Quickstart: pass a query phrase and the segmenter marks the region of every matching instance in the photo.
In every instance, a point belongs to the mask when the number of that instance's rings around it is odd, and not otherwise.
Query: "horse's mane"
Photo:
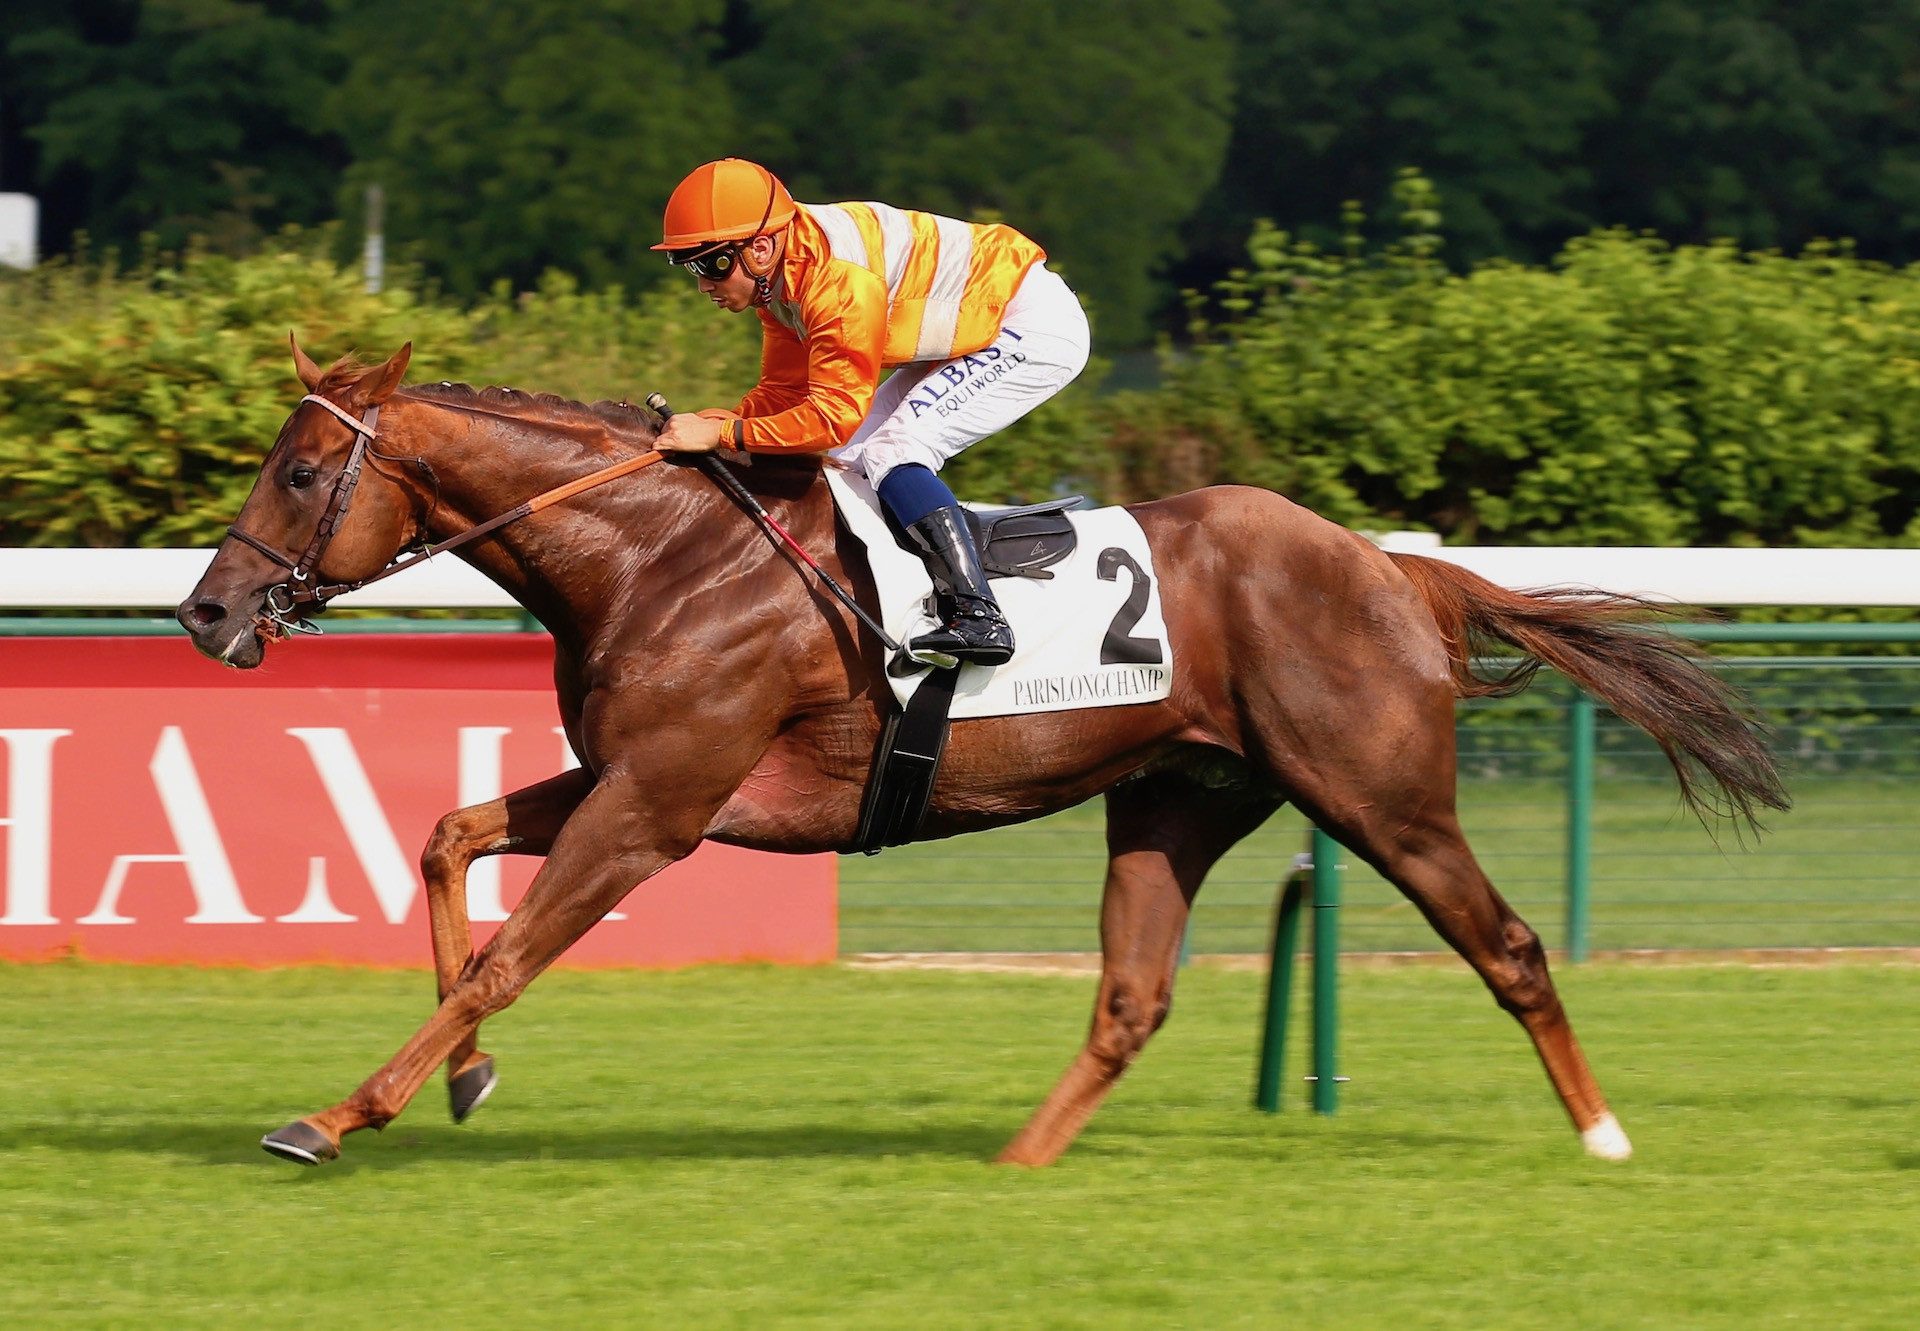
[[[477,387],[460,381],[406,385],[398,395],[459,407],[467,407],[559,426],[586,426],[600,431],[610,426],[619,436],[638,436],[639,442],[650,443],[658,434],[662,423],[653,409],[622,400],[600,400],[588,404],[545,392],[525,392],[509,387],[495,386]],[[756,455],[755,464],[771,463],[773,472],[815,471],[826,465],[840,466],[821,453]],[[326,371],[314,391],[322,395],[351,383],[371,367],[350,356],[342,358]]]
[[[402,395],[457,406],[469,406],[505,415],[528,417],[558,425],[612,426],[622,434],[641,433],[649,441],[658,433],[660,421],[652,409],[625,401],[603,400],[588,404],[549,393],[524,391],[500,386],[475,387],[464,382],[444,381],[432,384],[411,384],[400,390]],[[351,356],[342,357],[327,370],[314,391],[323,395],[353,383],[371,367]]]
[[[408,386],[403,391],[409,396],[456,405],[470,405],[508,415],[531,416],[560,425],[571,424],[601,426],[611,425],[623,433],[640,432],[650,439],[658,432],[660,421],[652,409],[625,401],[606,400],[584,403],[545,392],[527,392],[502,386],[475,387],[463,382],[443,381],[433,384]]]

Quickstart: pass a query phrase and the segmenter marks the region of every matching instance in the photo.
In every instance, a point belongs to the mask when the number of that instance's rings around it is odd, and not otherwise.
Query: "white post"
[[[384,275],[384,190],[378,183],[367,186],[365,193],[365,235],[363,255],[363,269],[366,292],[377,294],[382,290]]]
[[[0,193],[0,265],[29,270],[37,263],[38,202],[34,196],[18,193]]]

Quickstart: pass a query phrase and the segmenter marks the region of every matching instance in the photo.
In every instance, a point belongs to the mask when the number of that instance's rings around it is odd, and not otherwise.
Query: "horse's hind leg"
[[[1615,1119],[1580,1048],[1550,976],[1544,951],[1535,932],[1514,912],[1481,871],[1456,822],[1450,817],[1440,826],[1402,834],[1382,862],[1383,869],[1443,936],[1478,972],[1502,1008],[1517,1018],[1533,1041],[1544,1068],[1589,1153],[1605,1159],[1626,1159],[1631,1153],[1630,1142]]]
[[[1620,1160],[1631,1154],[1630,1143],[1607,1106],[1555,990],[1538,937],[1497,892],[1479,866],[1459,826],[1453,808],[1453,750],[1450,724],[1445,733],[1445,766],[1429,768],[1412,786],[1397,788],[1360,775],[1381,769],[1332,763],[1316,770],[1352,774],[1346,778],[1321,776],[1314,790],[1298,792],[1300,806],[1323,827],[1374,865],[1416,905],[1441,936],[1478,972],[1500,1006],[1519,1021],[1531,1038],[1553,1086],[1590,1154]],[[1402,731],[1407,748],[1419,747],[1413,733]]]
[[[1000,1162],[1039,1166],[1051,1163],[1063,1153],[1169,1013],[1178,955],[1192,900],[1209,868],[1234,844],[1261,824],[1278,806],[1278,801],[1252,793],[1207,789],[1170,772],[1128,781],[1107,794],[1109,866],[1101,917],[1103,969],[1090,1032],[1084,1048],[1043,1105],[998,1157]]]
[[[444,1002],[473,957],[466,889],[467,872],[472,862],[483,855],[503,853],[546,855],[567,818],[592,787],[592,778],[577,768],[495,800],[453,811],[439,821],[422,854],[421,864],[429,910],[439,998]],[[460,1123],[487,1098],[498,1081],[492,1058],[478,1050],[477,1027],[457,1045],[447,1062],[451,1116]]]

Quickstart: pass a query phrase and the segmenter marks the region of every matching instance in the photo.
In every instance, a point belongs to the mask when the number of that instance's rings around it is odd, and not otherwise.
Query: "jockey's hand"
[[[704,414],[680,413],[674,415],[654,442],[654,448],[663,453],[707,453],[722,448],[722,424]]]

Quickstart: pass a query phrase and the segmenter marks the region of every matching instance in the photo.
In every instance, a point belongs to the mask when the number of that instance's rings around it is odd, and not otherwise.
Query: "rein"
[[[346,583],[311,585],[311,578],[350,506],[370,444],[378,437],[376,430],[380,407],[374,404],[358,420],[324,397],[307,393],[300,402],[320,405],[355,432],[354,446],[310,542],[297,561],[292,561],[235,524],[227,532],[290,572],[290,581],[269,587],[265,600],[266,616],[284,632],[321,633],[319,626],[289,617],[298,606],[311,603],[320,608],[335,597],[381,581],[436,556],[476,540],[516,520],[662,460],[664,455],[656,451],[638,455],[548,490],[519,505],[433,546],[414,541],[415,553],[366,578]]]

